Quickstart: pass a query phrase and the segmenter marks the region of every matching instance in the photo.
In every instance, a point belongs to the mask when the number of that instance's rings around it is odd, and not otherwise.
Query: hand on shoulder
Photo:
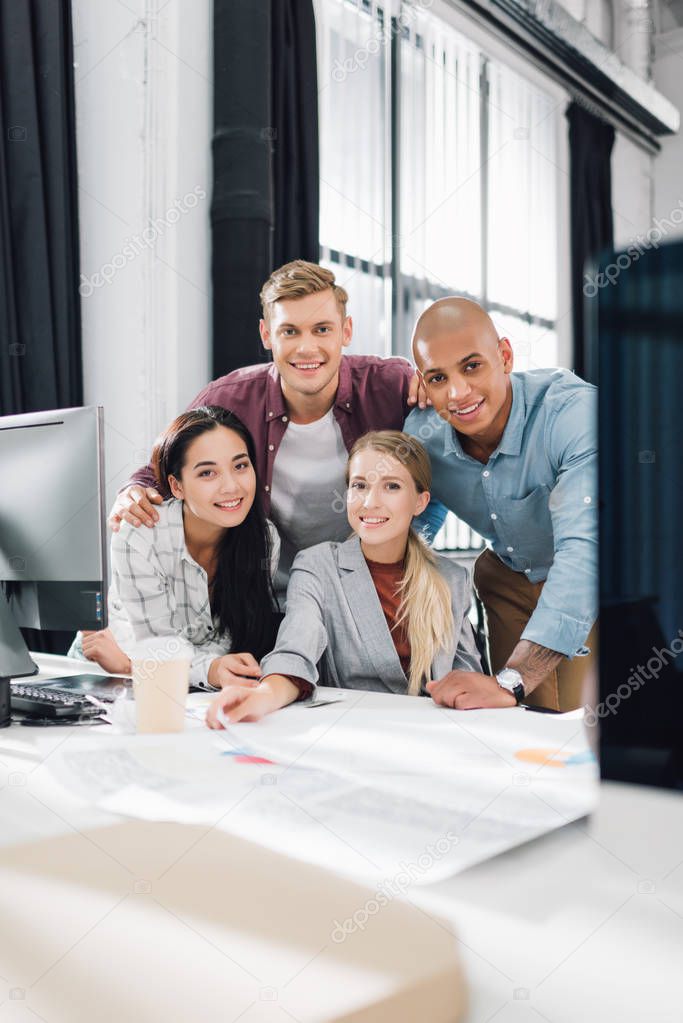
[[[123,521],[136,528],[143,524],[151,529],[158,520],[159,516],[154,506],[162,503],[163,499],[160,493],[153,487],[145,488],[138,484],[132,484],[118,494],[109,516],[108,523],[113,532],[118,532]]]

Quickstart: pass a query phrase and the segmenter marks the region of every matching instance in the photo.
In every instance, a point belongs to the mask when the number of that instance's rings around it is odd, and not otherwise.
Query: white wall
[[[672,226],[666,227],[667,237],[671,238],[683,235],[683,224],[676,224],[671,219],[672,211],[681,209],[683,201],[683,133],[662,139],[662,150],[655,162],[654,189],[655,216],[661,221],[665,217]],[[656,87],[680,109],[683,110],[683,27],[659,36],[655,40],[655,54],[654,75]]]
[[[616,142],[612,161],[615,244],[623,247],[639,235],[646,235],[651,228],[661,232],[664,240],[683,236],[683,133],[660,138],[661,152],[652,157],[628,139],[619,135]],[[655,37],[653,72],[654,83],[657,89],[683,111],[683,29],[679,28]]]
[[[126,0],[126,4],[100,0],[73,0],[81,256],[85,403],[105,406],[108,503],[136,466],[147,461],[151,442],[161,428],[188,403],[209,378],[210,314],[210,142],[212,123],[212,0]]]
[[[559,0],[560,4],[576,20],[583,23],[588,30],[597,38],[606,45],[610,46],[612,41],[614,16],[614,8],[609,0]]]
[[[625,247],[639,235],[645,235],[652,225],[654,211],[653,207],[655,160],[650,153],[623,133],[617,130],[612,156],[612,197],[615,247]],[[565,9],[607,46],[613,37],[614,51],[620,60],[644,78],[649,77],[650,32],[652,28],[651,13],[643,4],[643,0],[559,0]]]
[[[614,223],[614,247],[625,247],[639,235],[645,235],[652,225],[652,191],[653,157],[637,144],[621,133],[617,131],[612,156],[612,204]]]

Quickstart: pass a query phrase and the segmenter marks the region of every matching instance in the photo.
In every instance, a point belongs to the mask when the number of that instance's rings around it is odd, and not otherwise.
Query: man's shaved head
[[[455,297],[448,297],[436,301],[419,317],[414,330],[412,344],[413,355],[417,366],[421,369],[424,361],[424,344],[429,342],[433,337],[455,334],[469,334],[477,342],[476,346],[479,350],[485,347],[496,348],[499,340],[497,331],[491,319],[484,309],[477,303],[468,299]]]
[[[493,450],[502,435],[511,408],[512,392],[509,375],[513,366],[513,355],[509,340],[499,337],[492,320],[482,307],[468,298],[448,297],[435,302],[419,317],[414,331],[412,344],[413,356],[428,397],[437,413],[459,432],[478,444],[478,450]]]

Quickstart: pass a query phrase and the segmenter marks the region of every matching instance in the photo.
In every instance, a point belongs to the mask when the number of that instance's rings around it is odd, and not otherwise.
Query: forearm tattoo
[[[563,655],[553,650],[526,640],[520,640],[507,662],[506,666],[517,670],[522,676],[526,694],[530,692],[545,679],[563,659]]]

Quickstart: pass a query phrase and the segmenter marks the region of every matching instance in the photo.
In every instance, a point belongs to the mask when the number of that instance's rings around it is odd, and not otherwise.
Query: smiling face
[[[513,366],[513,355],[509,340],[482,336],[475,324],[456,329],[438,331],[424,338],[416,337],[414,344],[414,353],[428,396],[437,412],[459,432],[473,438],[479,437],[494,442],[502,436],[509,413],[511,401],[511,390],[509,376]]]
[[[395,457],[368,447],[353,454],[349,467],[349,485],[347,493],[347,513],[350,526],[360,538],[363,550],[372,560],[392,562],[398,561],[403,557],[412,518],[425,510],[430,498],[429,491],[419,493],[415,481],[406,467]]]
[[[272,351],[273,360],[280,375],[284,395],[288,390],[307,396],[319,395],[327,389],[332,395],[336,391],[343,348],[350,344],[352,333],[352,322],[350,317],[343,318],[333,292],[330,288],[316,293],[293,299],[280,299],[272,304],[269,317],[260,321],[260,328],[263,346]]]
[[[181,499],[185,502],[185,512],[208,526],[227,528],[237,526],[243,522],[252,506],[256,490],[256,476],[244,441],[236,431],[219,425],[200,433],[188,446],[179,479],[169,476],[169,485],[174,497]]]

